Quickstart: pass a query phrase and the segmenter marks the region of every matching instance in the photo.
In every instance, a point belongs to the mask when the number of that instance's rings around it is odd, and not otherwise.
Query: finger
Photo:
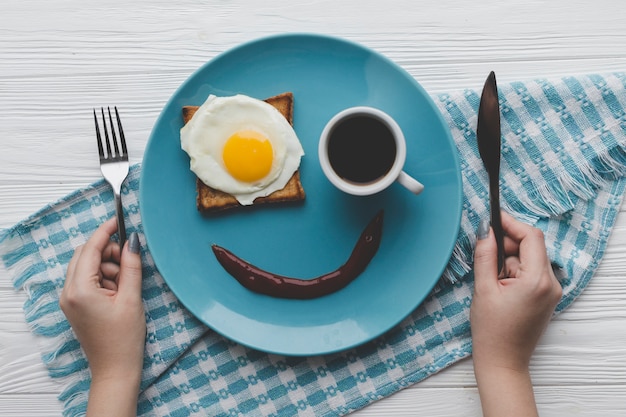
[[[505,231],[507,236],[514,241],[519,243],[524,239],[533,228],[533,227],[525,223],[519,221],[503,210],[501,213],[502,226]]]
[[[119,275],[120,271],[120,267],[117,263],[111,262],[103,262],[100,267],[101,274],[103,279],[108,279],[117,282]]]
[[[498,281],[497,258],[497,247],[494,234],[491,228],[489,227],[487,235],[481,239],[480,232],[476,244],[474,255],[474,265],[475,287],[476,291],[487,291],[495,285]],[[483,223],[479,228],[485,227]]]
[[[518,221],[505,212],[502,212],[502,221],[503,227],[508,237],[519,243],[520,262],[530,261],[539,268],[543,268],[547,260],[547,254],[545,244],[544,236],[541,230],[524,223]]]
[[[85,249],[94,250],[100,253],[102,253],[110,241],[110,237],[117,231],[117,223],[116,218],[110,218],[99,226],[93,234],[89,239],[85,245]]]
[[[510,256],[505,259],[505,263],[506,267],[505,270],[507,273],[507,278],[515,278],[518,276],[518,272],[520,268],[520,261],[518,257],[516,256]]]
[[[132,233],[123,248],[118,281],[118,286],[120,297],[126,297],[137,300],[141,300],[142,277],[142,271],[141,258],[139,254],[140,248],[139,239],[137,233]]]
[[[102,260],[102,253],[108,244],[110,240],[111,235],[117,230],[116,219],[112,218],[100,225],[83,247],[79,259],[76,264],[76,268],[74,272],[74,279],[75,285],[80,285],[87,284],[94,285],[100,280],[99,276],[100,264]]]
[[[102,252],[102,261],[111,261],[119,264],[121,256],[121,251],[120,247],[118,243],[113,241],[109,241],[109,242]]]
[[[512,239],[505,235],[504,239],[504,243],[505,255],[508,256],[517,256],[519,253],[519,243],[516,241]]]
[[[111,291],[117,292],[118,291],[118,287],[117,283],[113,280],[105,278],[101,281],[101,287]]]

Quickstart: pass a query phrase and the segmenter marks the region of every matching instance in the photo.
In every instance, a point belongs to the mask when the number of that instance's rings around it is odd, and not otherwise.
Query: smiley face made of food
[[[293,97],[292,93],[284,93],[262,101],[243,95],[224,97],[210,96],[201,107],[183,107],[184,126],[181,130],[181,145],[190,157],[190,167],[197,177],[197,208],[202,212],[219,211],[241,206],[272,202],[296,201],[304,198],[304,191],[299,179],[299,162],[304,153],[292,127]],[[243,286],[251,291],[273,297],[297,299],[312,299],[333,293],[348,285],[365,269],[378,250],[382,234],[383,213],[381,210],[363,230],[348,260],[336,270],[312,279],[293,278],[279,275],[263,270],[243,260],[228,250],[217,245],[211,247],[221,266]]]

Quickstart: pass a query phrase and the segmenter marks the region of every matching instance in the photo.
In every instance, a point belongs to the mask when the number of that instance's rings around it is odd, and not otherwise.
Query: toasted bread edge
[[[196,178],[196,184],[197,194],[196,201],[197,209],[203,213],[212,213],[242,206],[234,196],[208,186],[202,182],[199,178]],[[299,170],[296,170],[283,189],[275,191],[269,195],[264,197],[259,197],[254,200],[253,206],[268,203],[279,203],[300,201],[305,199],[305,192],[300,179]],[[290,92],[286,92],[265,99],[264,101],[273,106],[282,114],[291,125],[293,125],[293,94]],[[199,106],[183,106],[182,111],[183,122],[185,124],[193,117]]]

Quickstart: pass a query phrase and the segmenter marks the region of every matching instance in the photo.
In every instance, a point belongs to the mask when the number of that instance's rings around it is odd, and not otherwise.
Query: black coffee
[[[359,184],[371,183],[386,175],[393,165],[396,155],[396,144],[392,133],[386,124],[375,118],[365,115],[356,115],[342,121],[334,127],[330,134],[328,142],[328,155],[330,164],[337,175],[347,181]]]

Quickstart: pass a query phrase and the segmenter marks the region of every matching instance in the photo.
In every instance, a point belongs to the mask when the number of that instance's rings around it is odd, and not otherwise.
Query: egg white
[[[180,131],[182,149],[190,156],[190,168],[200,180],[209,186],[232,195],[243,205],[250,205],[258,197],[266,196],[277,190],[283,189],[293,174],[298,168],[304,152],[295,132],[290,124],[278,110],[266,102],[243,95],[220,97],[210,95],[197,111],[192,118]],[[226,168],[222,156],[224,145],[233,134],[242,130],[253,130],[267,137],[273,147],[273,157],[272,166],[268,175],[255,182],[243,182],[233,177]]]

